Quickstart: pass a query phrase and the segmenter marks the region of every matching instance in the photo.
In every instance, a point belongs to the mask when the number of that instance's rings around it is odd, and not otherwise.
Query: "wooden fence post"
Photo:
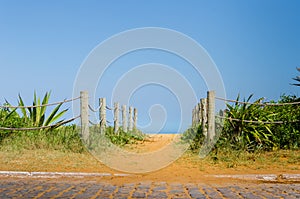
[[[215,91],[208,91],[207,94],[207,100],[208,106],[207,104],[208,110],[207,116],[208,124],[208,141],[210,142],[214,139],[215,135]]]
[[[202,119],[201,116],[202,118],[201,111],[201,103],[199,103],[197,104],[198,108],[197,116],[198,118],[198,123],[199,125],[202,121]]]
[[[132,109],[133,109],[130,105],[128,115],[129,121],[128,130],[131,131],[133,130],[133,124]]]
[[[199,108],[198,104],[196,104],[195,109],[195,125],[197,126],[199,123]]]
[[[126,109],[126,105],[122,105],[122,127],[124,132],[127,132],[127,116]]]
[[[202,131],[205,137],[207,137],[207,100],[206,98],[202,98],[200,101],[201,105],[201,114],[202,122],[201,120],[202,126]]]
[[[85,143],[88,144],[89,134],[89,123],[88,106],[88,92],[86,91],[81,91],[80,94],[80,104],[81,122],[81,131],[82,137]]]
[[[106,126],[106,100],[105,98],[101,98],[99,99],[100,113],[100,133],[104,134],[103,133],[105,132]]]
[[[120,103],[116,102],[114,104],[114,133],[118,133],[119,127],[119,104]]]
[[[134,108],[134,112],[133,121],[133,129],[136,130],[137,130],[137,113],[138,115],[137,110],[138,109]]]
[[[192,113],[192,127],[196,126],[195,125],[195,108],[193,108]]]

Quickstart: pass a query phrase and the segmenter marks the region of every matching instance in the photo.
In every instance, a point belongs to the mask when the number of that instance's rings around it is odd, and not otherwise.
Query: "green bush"
[[[196,151],[201,147],[204,142],[205,137],[202,132],[202,126],[200,123],[199,125],[192,127],[188,129],[184,132],[182,137],[181,138],[183,142],[185,142],[189,143],[190,149],[190,150],[195,151]]]
[[[136,142],[137,141],[142,141],[145,137],[145,135],[139,131],[137,130],[130,132],[125,132],[121,129],[119,129],[118,133],[114,133],[114,131],[113,127],[108,127],[105,132],[106,137],[108,137],[112,143],[121,146],[123,146],[127,144],[132,144]]]
[[[279,121],[286,121],[282,124],[273,124],[271,127],[272,131],[274,135],[272,138],[272,141],[277,144],[275,145],[280,149],[296,149],[300,147],[300,104],[291,104],[293,105],[275,106],[270,106],[266,107],[266,111],[268,111],[276,113],[275,118],[274,120]],[[293,95],[283,95],[278,102],[279,103],[288,103],[299,102],[300,100],[300,99]]]
[[[277,106],[261,105],[262,101],[262,97],[251,104],[243,103],[227,104],[226,115],[227,119],[225,119],[222,128],[217,121],[216,124],[216,129],[221,134],[215,146],[215,150],[239,150],[253,152],[263,150],[270,151],[280,149],[299,149],[300,145],[300,104]],[[199,127],[190,128],[183,134],[182,139],[185,141],[190,140],[190,149],[196,151],[201,147],[204,139],[203,137],[201,125],[197,126]],[[285,103],[299,102],[300,99],[295,96],[282,95],[277,103]],[[243,102],[249,102],[253,95],[251,95]],[[271,123],[275,121],[284,121],[284,123]],[[188,138],[194,137],[193,141]],[[238,96],[236,101],[240,101]],[[270,103],[276,103],[274,101]],[[250,121],[256,121],[254,122],[248,122]]]
[[[27,124],[24,118],[21,118],[16,111],[16,109],[6,108],[0,108],[0,127],[17,128],[27,127]],[[13,131],[9,130],[0,130],[0,144],[2,140],[10,135]],[[10,106],[10,104],[6,102],[6,103],[2,105],[6,106]]]

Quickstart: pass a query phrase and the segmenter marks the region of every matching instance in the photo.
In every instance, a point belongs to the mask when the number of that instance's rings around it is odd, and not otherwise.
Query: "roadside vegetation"
[[[263,98],[253,100],[253,94],[242,102],[254,102],[250,104],[244,103],[228,103],[225,111],[222,110],[222,116],[227,119],[216,117],[216,133],[220,136],[206,160],[215,163],[226,163],[227,167],[233,167],[239,164],[250,164],[271,156],[276,161],[288,158],[288,163],[300,165],[300,157],[299,153],[300,147],[300,104],[286,104],[283,106],[277,106],[277,104],[300,102],[300,98],[294,95],[282,95],[278,101],[270,101],[267,105],[263,105]],[[49,102],[50,92],[47,92],[41,100],[34,92],[32,107],[25,108],[23,100],[19,94],[18,105],[24,107],[19,109],[6,107],[0,108],[0,127],[21,128],[51,126],[51,128],[24,131],[18,130],[0,130],[0,151],[9,151],[30,150],[42,149],[76,153],[85,153],[86,149],[81,140],[79,133],[80,129],[76,124],[63,124],[64,120],[62,118],[68,109],[61,110],[63,104],[57,104],[51,111],[46,111],[47,106],[40,107],[36,105],[44,105]],[[112,127],[107,127],[104,135],[114,144],[121,146],[138,142],[146,139],[146,135],[138,131],[129,132],[125,132],[121,129],[115,134]],[[205,143],[205,138],[202,132],[202,126],[200,124],[184,132],[181,140],[189,142],[190,146],[189,154],[197,155],[201,147]],[[100,135],[99,129],[97,125],[90,125],[90,132],[96,136]],[[3,105],[10,106],[10,103],[6,101]],[[293,78],[298,82],[300,81],[299,77]],[[235,101],[240,101],[239,95]],[[296,87],[300,84],[294,84]]]
[[[67,152],[71,152],[80,153],[85,151],[85,147],[82,142],[80,136],[80,127],[74,124],[64,124],[66,121],[62,118],[68,109],[61,110],[63,103],[57,104],[52,110],[48,111],[49,115],[46,114],[47,105],[49,102],[50,96],[50,92],[47,92],[42,99],[34,93],[32,106],[25,106],[23,99],[19,94],[18,99],[18,105],[22,108],[10,108],[11,104],[7,101],[2,105],[6,107],[0,108],[0,127],[14,128],[16,130],[4,129],[0,130],[0,150],[4,151],[11,150],[29,150],[42,149],[57,150]],[[138,131],[126,132],[126,133],[121,129],[115,134],[112,127],[106,127],[105,136],[114,144],[121,146],[143,140],[145,135]],[[90,127],[92,133],[99,133],[96,125]],[[23,130],[26,128],[30,128],[30,130]]]
[[[282,149],[300,149],[300,108],[299,104],[295,104],[280,106],[271,106],[273,105],[264,106],[260,105],[263,99],[258,99],[252,104],[242,104],[236,103],[232,105],[228,104],[224,115],[226,119],[222,121],[221,120],[216,117],[216,132],[221,134],[215,146],[215,150],[227,149],[236,150],[240,150],[249,152],[260,151],[272,151]],[[187,130],[183,137],[184,140],[189,140],[192,136],[196,136],[191,143],[191,150],[196,151],[200,148],[205,140],[202,131],[202,127],[201,124]],[[300,99],[295,96],[290,96],[284,95],[276,102],[270,102],[276,104],[300,102]],[[243,102],[249,102],[252,97],[252,95],[246,100]],[[219,124],[223,121],[223,125]],[[238,96],[237,101],[240,100]]]
[[[216,133],[220,136],[208,157],[212,161],[231,162],[233,166],[238,160],[247,159],[253,159],[254,161],[266,154],[277,157],[277,154],[285,154],[285,157],[294,157],[291,159],[296,159],[296,163],[300,164],[300,154],[294,158],[295,151],[299,152],[300,148],[300,104],[285,104],[286,103],[300,102],[300,98],[295,95],[282,95],[278,101],[269,101],[268,105],[264,105],[263,98],[256,99],[253,103],[249,104],[245,103],[228,103],[225,111],[220,111],[219,115],[227,119],[222,119],[216,116]],[[205,137],[202,132],[202,125],[200,124],[190,128],[183,134],[182,140],[190,142],[190,152],[194,154],[198,154],[205,141]],[[248,98],[243,100],[243,102],[251,102],[254,95],[250,95]],[[300,75],[293,80],[300,82]],[[239,95],[235,101],[241,101]],[[295,83],[294,86],[300,86],[300,83]],[[275,104],[284,104],[282,107]],[[300,68],[296,69],[300,72]]]

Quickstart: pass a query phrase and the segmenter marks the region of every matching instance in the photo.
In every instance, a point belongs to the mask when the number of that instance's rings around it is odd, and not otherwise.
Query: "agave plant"
[[[34,92],[34,94],[33,107],[24,108],[24,102],[22,98],[19,93],[19,98],[18,103],[21,108],[22,117],[26,119],[24,120],[28,122],[33,126],[36,127],[47,126],[55,123],[56,122],[57,126],[55,126],[56,128],[60,125],[58,124],[62,122],[65,120],[61,120],[57,122],[56,121],[58,120],[63,116],[68,109],[63,109],[65,110],[59,111],[59,110],[63,103],[58,104],[52,111],[48,117],[46,117],[46,112],[47,106],[44,105],[48,104],[51,92],[46,92],[41,104],[41,100],[40,98],[36,96],[36,92]]]
[[[237,144],[241,144],[248,149],[252,149],[256,147],[263,147],[268,148],[274,145],[271,138],[272,138],[273,134],[271,130],[271,124],[265,123],[263,122],[265,121],[269,122],[273,121],[275,114],[270,111],[266,111],[263,106],[259,105],[264,98],[260,98],[252,104],[243,103],[243,104],[236,103],[232,105],[227,104],[228,113],[227,113],[229,118],[239,119],[237,120],[229,120],[228,122],[231,128],[231,133],[230,137],[232,141]],[[243,102],[249,102],[253,95],[250,95],[248,99]],[[236,101],[239,101],[239,96],[238,96]],[[254,120],[256,122],[250,122]]]

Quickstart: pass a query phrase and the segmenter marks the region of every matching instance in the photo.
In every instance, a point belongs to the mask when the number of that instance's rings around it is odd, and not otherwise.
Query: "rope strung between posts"
[[[89,123],[92,125],[99,125],[95,123],[89,120]],[[110,124],[113,123],[107,120],[106,121],[106,122]],[[104,120],[102,118],[99,123],[100,123]]]
[[[110,124],[113,123],[107,120],[105,121]],[[102,123],[103,119],[102,120],[101,118],[100,123]]]
[[[223,119],[226,119],[231,121],[235,121],[249,123],[265,124],[277,124],[292,123],[299,122],[300,120],[286,121],[258,121],[248,120],[244,120],[233,118],[216,115],[216,117]]]
[[[108,110],[113,110],[113,108],[108,107],[107,105],[106,108]]]
[[[51,106],[60,104],[69,102],[74,101],[80,99],[80,97],[76,97],[78,98],[74,98],[66,100],[65,100],[58,102],[47,104],[38,105],[28,106],[1,106],[0,104],[0,108],[33,108],[40,107]]]
[[[95,109],[90,105],[88,105],[89,109],[93,112],[97,112],[101,109],[102,105],[102,103],[100,103],[100,106]],[[114,110],[114,109],[107,106],[105,108],[108,110]],[[89,120],[89,123],[92,125],[98,125],[93,122]],[[107,120],[105,121],[110,124],[113,123]],[[101,118],[100,123],[103,121]]]
[[[101,106],[100,106],[95,109],[94,109],[89,105],[88,104],[89,109],[93,112],[98,112],[100,110]]]
[[[259,103],[243,102],[234,100],[226,99],[218,97],[215,97],[215,99],[222,100],[222,101],[231,102],[243,104],[255,105],[266,106],[278,106],[293,105],[300,104],[300,102],[283,103],[276,104],[274,103]]]
[[[90,124],[96,126],[94,125],[99,125],[95,123],[90,120],[89,121]]]
[[[76,117],[74,117],[65,121],[60,122],[52,125],[37,127],[21,128],[14,128],[4,127],[0,127],[0,130],[5,130],[20,131],[34,130],[38,130],[50,128],[63,125],[73,121],[76,119],[80,118],[80,115]]]

